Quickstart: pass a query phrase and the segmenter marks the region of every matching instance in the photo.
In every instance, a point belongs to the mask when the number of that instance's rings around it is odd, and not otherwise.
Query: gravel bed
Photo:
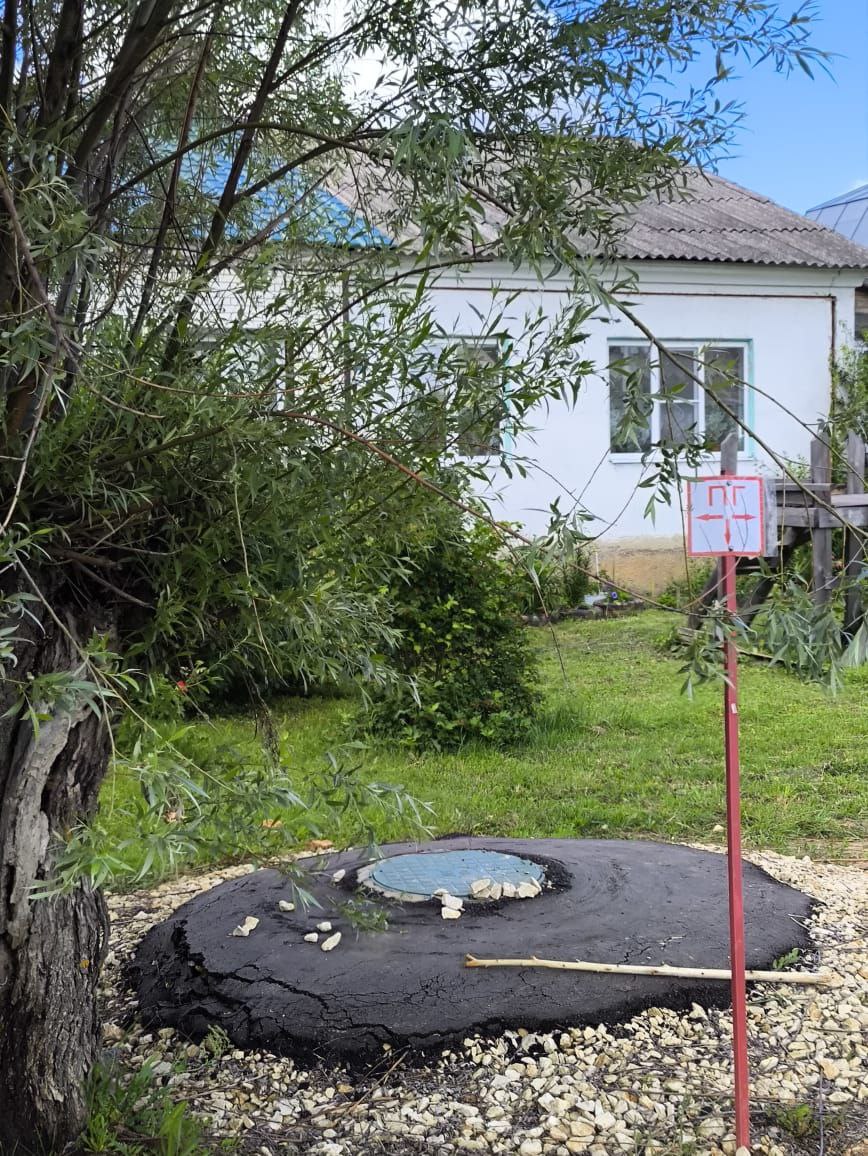
[[[512,1153],[524,1156],[625,1153],[732,1156],[736,1147],[731,1127],[730,1015],[695,1006],[685,1015],[654,1007],[621,1025],[563,1029],[549,1034],[531,1034],[519,1028],[494,1039],[467,1038],[461,1047],[433,1055],[423,1067],[384,1047],[382,1059],[361,1074],[332,1066],[305,1066],[261,1052],[244,1053],[214,1038],[194,1046],[168,1028],[150,1035],[137,1023],[135,1003],[123,979],[123,968],[143,934],[193,895],[252,868],[239,867],[174,881],[151,890],[111,897],[112,942],[104,974],[105,1040],[119,1063],[134,1071],[150,1058],[159,1077],[205,1121],[215,1138],[237,1137],[239,1151],[268,1156],[301,1152],[313,1156],[361,1156],[368,1153]],[[868,1156],[868,871],[759,852],[748,859],[819,900],[809,927],[817,953],[809,965],[831,972],[835,985],[827,987],[752,985],[748,1005],[751,1048],[753,1152],[779,1156],[802,1152],[827,1156]]]

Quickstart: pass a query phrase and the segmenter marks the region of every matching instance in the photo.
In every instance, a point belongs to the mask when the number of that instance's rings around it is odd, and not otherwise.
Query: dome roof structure
[[[827,201],[808,210],[806,216],[827,227],[835,230],[856,243],[864,246],[868,245],[868,183]]]

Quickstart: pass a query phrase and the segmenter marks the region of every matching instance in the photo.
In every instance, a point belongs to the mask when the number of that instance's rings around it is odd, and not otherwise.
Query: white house
[[[637,276],[630,307],[646,328],[690,367],[712,376],[721,364],[744,384],[727,387],[727,401],[742,414],[752,431],[784,459],[807,459],[812,426],[828,413],[832,384],[831,365],[841,344],[852,340],[856,291],[868,279],[868,250],[826,227],[715,176],[695,175],[689,181],[689,200],[649,200],[631,212],[618,254]],[[619,314],[599,312],[590,324],[585,355],[601,368],[584,386],[575,407],[556,402],[540,412],[534,433],[521,435],[511,450],[540,464],[528,477],[506,477],[491,456],[487,494],[497,515],[539,532],[546,528],[549,503],[558,496],[562,511],[577,503],[595,515],[589,531],[598,535],[599,561],[618,582],[656,589],[683,563],[683,519],[679,501],[658,508],[653,524],[643,515],[649,492],[638,487],[652,468],[635,446],[619,445],[611,430],[617,425],[619,378],[609,363],[638,365],[648,357],[649,344],[643,333]],[[520,319],[539,306],[554,316],[565,302],[567,282],[555,276],[543,282],[530,273],[491,265],[441,275],[430,292],[437,316],[445,331],[478,346],[479,317],[489,310],[493,285],[518,293],[510,308],[520,335]],[[670,426],[693,427],[716,440],[725,435],[732,422],[689,380],[674,403],[655,402],[644,445],[666,438]],[[745,472],[780,473],[753,437],[742,437],[741,460]],[[653,395],[679,367],[653,358],[644,385]]]

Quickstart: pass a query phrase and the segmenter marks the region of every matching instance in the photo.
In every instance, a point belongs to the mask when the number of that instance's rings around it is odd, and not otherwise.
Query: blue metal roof
[[[266,228],[284,213],[290,213],[297,207],[298,212],[289,217],[297,227],[301,221],[306,226],[308,243],[333,246],[370,247],[390,246],[391,241],[383,232],[368,222],[333,193],[313,182],[306,184],[296,174],[290,174],[282,180],[268,186],[251,199],[252,209],[250,227],[253,232]],[[185,179],[196,185],[204,196],[218,202],[231,168],[231,158],[222,154],[206,158],[191,152],[182,161],[182,172]],[[279,239],[285,232],[284,225],[277,225],[268,239]],[[239,184],[241,192],[245,183],[254,183],[256,178],[248,172]],[[238,235],[238,229],[230,217],[226,233]]]
[[[868,185],[862,185],[812,208],[807,211],[806,215],[817,222],[842,234],[851,240],[864,246],[868,246]]]

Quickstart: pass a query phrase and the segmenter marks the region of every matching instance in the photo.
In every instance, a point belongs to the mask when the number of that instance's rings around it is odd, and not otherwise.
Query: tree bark
[[[17,666],[6,668],[0,696],[1,713],[13,712],[0,720],[0,1045],[0,1152],[55,1151],[79,1132],[85,1121],[87,1078],[97,1054],[100,1032],[95,993],[109,928],[103,896],[86,883],[79,883],[71,893],[47,899],[32,898],[32,889],[51,877],[58,840],[94,811],[110,754],[108,722],[80,700],[53,708],[46,702],[45,718],[36,731],[18,702],[22,684],[31,676],[78,670],[82,664],[76,643],[85,643],[96,628],[103,631],[111,624],[85,610],[42,574],[36,580],[64,628],[37,602],[26,603],[33,617],[15,618]]]

